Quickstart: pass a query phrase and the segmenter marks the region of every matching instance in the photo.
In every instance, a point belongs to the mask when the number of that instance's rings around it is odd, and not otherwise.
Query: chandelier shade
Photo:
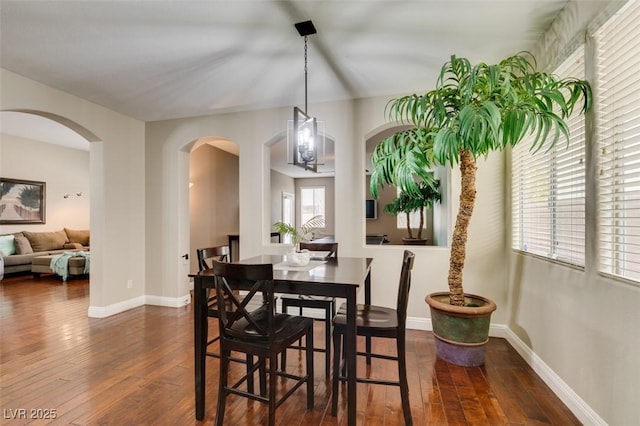
[[[311,117],[297,107],[294,107],[294,118],[293,123],[294,127],[293,136],[293,163],[304,168],[311,171],[317,172],[318,160],[317,131],[317,121],[315,117]]]

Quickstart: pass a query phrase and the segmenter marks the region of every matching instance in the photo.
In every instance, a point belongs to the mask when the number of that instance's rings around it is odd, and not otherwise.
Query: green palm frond
[[[390,183],[410,192],[418,191],[415,183],[425,179],[426,171],[436,165],[454,165],[460,162],[460,150],[469,150],[475,158],[519,144],[529,134],[534,136],[531,150],[549,149],[562,139],[568,142],[569,132],[565,121],[582,101],[581,113],[591,109],[592,97],[590,85],[586,81],[573,78],[561,79],[550,73],[537,71],[535,58],[527,52],[522,52],[493,65],[482,63],[473,66],[468,59],[454,56],[442,67],[435,89],[421,95],[413,94],[394,99],[387,104],[386,113],[391,121],[413,124],[414,128],[397,133],[380,142],[374,151],[370,193],[377,198],[378,188]]]

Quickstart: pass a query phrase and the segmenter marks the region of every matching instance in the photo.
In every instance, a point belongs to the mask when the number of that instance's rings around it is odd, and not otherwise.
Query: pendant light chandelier
[[[307,59],[307,42],[308,36],[317,32],[311,20],[294,24],[300,35],[304,38],[304,80],[305,86],[304,90],[305,96],[304,110],[294,106],[293,125],[293,164],[302,167],[306,170],[317,172],[318,160],[317,121],[315,117],[308,115],[307,108],[307,76],[308,72]]]

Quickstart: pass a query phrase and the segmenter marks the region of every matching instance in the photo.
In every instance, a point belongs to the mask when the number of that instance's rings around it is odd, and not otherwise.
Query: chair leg
[[[282,352],[281,357],[281,359],[280,364],[281,364],[279,368],[280,371],[285,372],[286,370],[286,361],[287,363],[286,356],[287,351],[286,349]]]
[[[341,352],[341,333],[337,332],[334,329],[333,334],[333,366],[332,389],[332,399],[331,416],[337,416],[338,392],[338,383],[340,374],[340,370]]]
[[[325,312],[325,377],[327,380],[330,376],[331,366],[331,349],[332,321],[332,317],[331,313],[329,308],[329,310]]]
[[[287,355],[287,351],[286,349],[281,353],[279,371],[285,372],[286,370],[286,365],[287,359],[286,361]],[[287,314],[288,310],[288,304],[286,304],[285,300],[282,300],[282,313]]]
[[[410,426],[413,424],[410,408],[409,397],[409,392],[407,376],[406,361],[406,346],[404,336],[398,336],[397,341],[398,367],[398,373],[399,377],[401,398],[405,422],[405,425]]]
[[[274,426],[275,424],[276,399],[277,395],[276,388],[276,360],[277,354],[270,356],[269,361],[269,378],[268,401],[268,422],[269,426]]]
[[[220,366],[219,379],[218,400],[218,404],[216,414],[216,426],[223,426],[224,421],[224,417],[226,398],[227,393],[226,390],[228,379],[228,371],[229,363],[230,351],[222,352],[221,350],[220,355]]]
[[[254,393],[254,379],[253,372],[252,372],[254,364],[253,363],[253,356],[246,354],[246,362],[247,384],[247,391],[251,393]]]
[[[312,411],[314,407],[314,346],[313,329],[313,325],[308,333],[305,340],[306,342],[306,353],[307,375],[308,375],[307,382],[307,410]]]
[[[267,395],[266,371],[265,360],[265,359],[260,357],[259,362],[259,377],[260,395],[264,397],[265,396]],[[276,362],[274,366],[274,371],[277,370],[277,357],[275,358]]]

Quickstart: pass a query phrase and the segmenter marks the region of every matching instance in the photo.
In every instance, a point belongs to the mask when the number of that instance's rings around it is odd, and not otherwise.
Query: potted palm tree
[[[384,207],[385,212],[395,216],[402,214],[406,214],[406,221],[407,237],[402,238],[404,245],[425,245],[428,239],[421,237],[425,226],[425,208],[430,207],[435,203],[440,201],[441,197],[438,190],[439,184],[438,180],[432,183],[419,182],[418,187],[418,193],[416,194],[401,191],[397,197]],[[411,219],[411,213],[419,211],[419,222],[416,235],[414,235]]]
[[[377,197],[379,187],[392,183],[408,193],[418,193],[420,182],[433,183],[433,176],[428,172],[435,165],[459,166],[461,176],[460,204],[453,231],[448,278],[449,292],[427,295],[426,300],[430,308],[438,356],[452,363],[463,365],[481,365],[484,361],[484,344],[487,340],[491,313],[496,309],[495,303],[487,298],[464,293],[462,278],[466,252],[467,232],[476,200],[476,158],[515,146],[531,134],[533,152],[545,147],[551,147],[562,138],[569,140],[569,131],[565,120],[571,115],[575,107],[581,104],[582,114],[591,108],[592,94],[589,82],[573,78],[562,78],[536,69],[535,57],[526,52],[521,52],[492,65],[481,63],[474,65],[467,59],[454,56],[442,67],[435,89],[421,95],[414,94],[394,99],[387,105],[389,120],[413,124],[411,128],[394,134],[378,144],[372,157],[371,194]]]

